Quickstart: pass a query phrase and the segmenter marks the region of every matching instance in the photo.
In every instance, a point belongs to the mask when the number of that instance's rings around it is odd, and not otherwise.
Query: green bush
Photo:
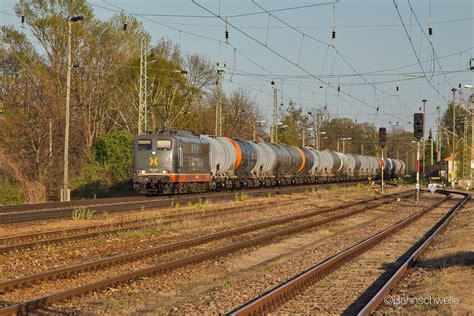
[[[14,186],[10,184],[6,183],[0,183],[0,205],[20,204],[24,203],[24,197],[22,191]]]
[[[74,178],[73,185],[73,196],[76,198],[89,198],[125,195],[130,193],[131,170],[133,142],[133,137],[124,131],[114,131],[105,135],[94,144],[87,160],[84,164],[79,174]]]

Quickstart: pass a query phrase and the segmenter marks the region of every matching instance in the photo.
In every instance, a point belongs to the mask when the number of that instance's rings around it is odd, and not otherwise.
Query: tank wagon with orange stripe
[[[387,158],[383,161],[376,157],[317,150],[310,147],[297,147],[284,144],[260,143],[240,139],[196,134],[188,131],[168,129],[136,137],[134,142],[133,159],[133,178],[134,188],[139,192],[147,194],[182,193],[227,190],[294,185],[329,182],[336,182],[372,179],[380,178],[382,166],[387,179],[395,178],[405,173],[405,162]]]

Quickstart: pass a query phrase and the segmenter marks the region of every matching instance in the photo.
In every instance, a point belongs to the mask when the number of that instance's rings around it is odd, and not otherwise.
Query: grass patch
[[[236,194],[234,200],[238,202],[243,202],[247,200],[248,198],[248,194],[245,192],[240,192]]]
[[[223,286],[224,290],[226,290],[230,289],[230,288],[232,285],[232,281],[230,280],[226,280],[223,282]]]
[[[54,251],[54,249],[52,245],[48,245],[46,249],[47,251],[48,256],[52,257],[51,256],[53,255]]]
[[[209,200],[207,199],[203,199],[199,198],[199,199],[194,205],[194,209],[197,211],[205,211],[207,207],[209,204]]]
[[[80,207],[75,207],[72,212],[72,219],[75,220],[90,220],[92,217],[94,213],[94,211],[87,208],[83,206],[78,206]]]
[[[143,229],[138,230],[134,231],[131,231],[127,232],[125,236],[129,238],[137,238],[142,239],[151,237],[155,235],[162,234],[163,232],[162,230],[149,228],[145,228]]]
[[[104,211],[102,214],[104,220],[106,220],[106,221],[110,219],[110,215],[108,211]]]

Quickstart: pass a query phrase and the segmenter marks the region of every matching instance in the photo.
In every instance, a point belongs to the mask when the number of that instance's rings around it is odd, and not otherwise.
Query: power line
[[[274,15],[269,12],[262,6],[255,1],[257,0],[251,0],[255,5],[261,9],[267,11],[267,13],[271,15],[276,19],[285,25],[289,27],[300,34],[304,37],[305,36],[314,41],[332,48],[337,55],[350,67],[352,71],[368,84],[372,86],[376,90],[388,95],[395,97],[397,97],[408,110],[411,111],[409,107],[399,96],[388,93],[378,88],[373,84],[372,84],[359,73],[355,68],[339,51],[334,44],[330,44],[305,33],[291,25],[282,19]],[[335,19],[334,12],[335,2],[333,2],[333,32],[332,36],[334,42],[335,38]],[[333,61],[331,69],[333,69],[335,60]],[[297,61],[297,66],[299,66],[298,63]],[[339,86],[338,89],[339,92]]]
[[[231,26],[240,33],[247,37],[253,41],[269,50],[276,55],[287,62],[297,67],[309,75],[313,77],[322,83],[332,88],[337,90],[337,88],[330,84],[322,80],[304,68],[300,66],[280,53],[276,51],[268,46],[266,46],[260,41],[239,28],[234,25],[233,23],[229,22],[230,27]],[[376,109],[374,107],[363,100],[345,92],[340,92],[343,94],[357,101],[370,107]],[[194,0],[192,0],[193,3],[200,7],[204,10],[218,17],[222,20],[218,15],[204,6],[200,4]],[[400,118],[395,116],[390,113],[383,111],[386,115],[393,116],[399,120]]]
[[[138,17],[140,18],[173,30],[177,31],[181,34],[182,33],[219,43],[221,46],[222,41],[216,39],[191,32],[181,30],[177,28],[173,27],[167,25],[145,17]],[[262,69],[269,74],[280,79],[285,82],[287,82],[290,86],[299,87],[292,83],[285,80],[267,69],[258,63],[253,59],[230,43],[226,45],[228,45],[234,49],[239,55],[243,57],[250,62],[255,65]],[[116,5],[110,3],[105,0],[103,2],[110,5],[116,8],[117,10],[102,6],[94,4],[93,5],[113,12],[120,13],[126,12],[128,14],[135,17],[135,14]],[[306,89],[302,89],[305,91],[314,93],[314,90]],[[287,96],[287,100],[295,100],[296,98],[291,97]]]
[[[438,91],[427,77],[426,73],[424,70],[419,57],[414,46],[410,35],[406,27],[397,4],[395,0],[393,0],[393,3],[397,12],[399,18],[403,26],[403,28],[408,39],[411,47],[420,67],[421,71],[425,74],[424,75],[425,78],[428,83],[446,103],[448,102],[446,98]]]
[[[425,37],[428,41],[432,48],[433,54],[442,72],[445,79],[451,87],[452,85],[447,78],[437,56],[436,52],[430,37],[426,34],[414,10],[411,4],[410,0],[408,0],[408,3],[415,19],[420,28],[421,32]],[[431,1],[430,3],[430,13],[431,11]]]
[[[199,15],[194,15],[172,14],[167,14],[145,13],[134,13],[135,16],[150,17],[160,17],[183,18],[208,18],[215,19],[217,16]],[[320,6],[332,4],[334,2],[330,1],[330,2],[319,3],[315,4],[311,4],[298,6],[275,9],[271,10],[271,12],[280,12],[294,10],[302,9]],[[265,11],[260,11],[258,12],[251,12],[239,14],[231,15],[227,15],[228,18],[234,18],[250,16],[257,15],[265,14]],[[218,16],[224,16],[226,15],[218,14]],[[338,3],[341,0],[337,0]]]

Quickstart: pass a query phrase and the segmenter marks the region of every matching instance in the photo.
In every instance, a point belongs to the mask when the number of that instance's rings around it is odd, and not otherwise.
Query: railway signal
[[[380,128],[379,129],[379,145],[383,148],[385,147],[386,137],[386,128],[382,127]]]
[[[414,136],[417,140],[417,148],[416,169],[416,201],[419,201],[420,191],[420,179],[419,175],[420,171],[420,139],[423,138],[423,124],[424,118],[423,113],[415,113],[414,116]]]
[[[386,142],[386,128],[382,127],[380,127],[379,130],[379,144],[381,147],[382,154],[382,158],[381,179],[382,177],[381,182],[382,194],[384,191],[385,186],[384,179],[384,167],[385,169],[384,162],[384,149]]]
[[[416,140],[420,140],[422,137],[423,139],[423,114],[421,113],[415,113],[414,116],[414,137],[418,139]]]

